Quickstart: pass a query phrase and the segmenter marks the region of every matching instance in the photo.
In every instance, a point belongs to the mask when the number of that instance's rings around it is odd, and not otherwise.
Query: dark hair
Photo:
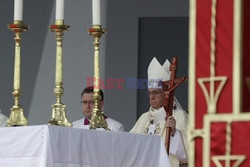
[[[90,87],[87,87],[83,90],[81,94],[81,99],[83,95],[85,93],[94,93],[94,87],[92,86],[88,86]],[[102,101],[104,100],[104,95],[102,90],[100,89],[101,102]]]

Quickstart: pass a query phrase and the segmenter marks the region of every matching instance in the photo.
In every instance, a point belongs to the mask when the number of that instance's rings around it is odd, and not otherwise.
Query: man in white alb
[[[92,113],[94,106],[94,101],[93,97],[94,93],[94,89],[93,86],[89,86],[91,87],[86,87],[83,91],[81,95],[81,98],[82,112],[85,118],[83,118],[79,120],[73,122],[73,127],[78,128],[79,128],[89,129],[89,124],[91,119]],[[123,125],[119,122],[111,118],[104,116],[106,121],[108,125],[108,128],[112,131],[124,131],[124,129]],[[104,95],[102,90],[100,88],[100,93],[101,99],[99,103],[99,108],[101,108],[102,109],[104,105]]]
[[[148,93],[150,104],[149,111],[142,114],[130,132],[135,133],[148,134],[152,134],[161,135],[165,142],[166,131],[166,127],[171,127],[170,150],[169,149],[170,154],[169,157],[172,167],[182,166],[186,166],[187,162],[188,162],[187,157],[187,129],[188,117],[186,111],[184,111],[175,97],[174,104],[173,116],[168,117],[167,121],[165,121],[166,114],[163,107],[163,103],[165,96],[161,86],[158,85],[159,81],[166,81],[170,79],[170,73],[169,68],[170,64],[168,60],[166,60],[163,66],[160,64],[156,58],[153,58],[148,68]]]

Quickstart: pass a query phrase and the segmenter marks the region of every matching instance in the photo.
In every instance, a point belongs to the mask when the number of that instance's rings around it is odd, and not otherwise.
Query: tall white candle
[[[14,20],[21,20],[22,22],[23,16],[23,0],[15,0],[14,3]]]
[[[58,20],[64,20],[64,1],[66,0],[56,0],[56,15],[55,19]]]
[[[92,17],[93,25],[101,25],[101,18],[100,20],[101,14],[101,6],[100,1],[102,0],[92,0]]]

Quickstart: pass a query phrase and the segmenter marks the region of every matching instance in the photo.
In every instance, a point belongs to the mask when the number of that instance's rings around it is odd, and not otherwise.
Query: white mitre
[[[164,68],[155,57],[154,57],[150,63],[148,67],[148,88],[151,88],[162,89],[162,86],[159,86],[159,81],[166,81],[170,79],[170,73],[164,69]]]
[[[158,60],[154,57],[149,65],[148,70],[148,88],[153,88],[162,89],[162,87],[160,86],[158,86],[159,81],[165,81],[170,80],[171,71],[170,70],[170,65],[171,65],[168,59],[166,59],[163,65],[160,64]],[[180,109],[184,109],[182,107],[178,101],[176,97],[174,97],[174,105]]]
[[[4,127],[7,123],[8,117],[7,117],[1,113],[1,109],[0,111],[0,127]]]
[[[171,65],[168,59],[167,58],[162,66],[163,67],[165,71],[167,71],[169,75],[169,80],[170,78],[170,73],[171,75],[170,66]]]

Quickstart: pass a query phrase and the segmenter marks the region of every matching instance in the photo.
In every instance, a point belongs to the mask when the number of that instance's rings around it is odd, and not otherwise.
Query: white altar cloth
[[[41,125],[39,126],[15,127],[4,127],[0,128],[0,167],[166,167],[170,166],[169,160],[165,148],[163,141],[160,136],[152,135],[132,134],[124,132],[114,132],[108,131],[90,130],[74,128]]]

